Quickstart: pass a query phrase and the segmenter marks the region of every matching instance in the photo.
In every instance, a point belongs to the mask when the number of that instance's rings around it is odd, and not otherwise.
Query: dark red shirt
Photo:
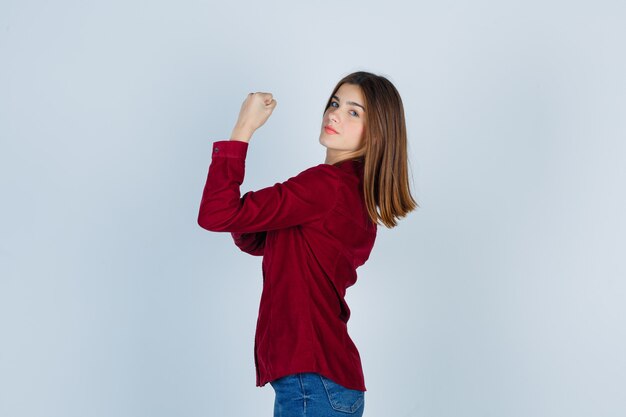
[[[282,183],[240,196],[240,186],[243,182],[248,144],[240,141],[218,141],[213,144],[212,160],[202,198],[198,220],[200,226],[211,231],[231,232],[237,247],[250,254],[262,256],[263,285],[255,338],[255,358],[257,373],[257,386],[290,374],[304,372],[317,372],[348,388],[365,391],[360,355],[346,329],[350,311],[344,299],[348,287],[354,284],[357,278],[356,269],[368,259],[376,237],[376,226],[368,217],[363,196],[363,167],[360,161],[348,160],[336,165],[322,164],[306,170]]]

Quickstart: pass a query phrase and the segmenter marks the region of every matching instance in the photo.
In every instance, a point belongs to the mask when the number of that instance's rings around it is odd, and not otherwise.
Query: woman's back
[[[327,165],[313,168],[308,171],[329,170],[337,171],[334,181],[326,183],[330,191],[324,195],[306,195],[319,200],[329,200],[331,207],[323,216],[297,226],[267,232],[263,262],[264,287],[260,305],[256,339],[257,384],[261,385],[286,375],[302,372],[317,372],[349,388],[365,390],[362,367],[357,349],[348,335],[347,327],[350,311],[344,299],[347,288],[356,282],[356,268],[366,261],[372,249],[376,234],[376,227],[369,218],[363,202],[362,187],[362,164],[355,161],[344,161],[339,168]]]

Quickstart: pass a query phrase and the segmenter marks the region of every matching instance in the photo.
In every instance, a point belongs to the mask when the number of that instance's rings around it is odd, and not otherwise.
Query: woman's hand
[[[248,94],[241,107],[238,119],[232,132],[231,136],[231,140],[236,140],[248,142],[255,131],[264,124],[272,113],[277,104],[276,100],[274,100],[271,93],[256,92]]]

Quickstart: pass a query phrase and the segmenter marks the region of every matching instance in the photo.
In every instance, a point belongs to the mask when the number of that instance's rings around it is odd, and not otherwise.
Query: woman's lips
[[[326,133],[331,134],[337,134],[337,132],[333,129],[329,127],[324,127],[324,131],[325,129]]]

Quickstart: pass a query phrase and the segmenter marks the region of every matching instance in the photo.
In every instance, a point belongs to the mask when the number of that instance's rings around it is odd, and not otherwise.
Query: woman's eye
[[[331,101],[329,107],[338,107],[339,105],[339,103],[335,101]],[[359,117],[359,113],[354,110],[351,110],[349,113],[354,116],[357,117]]]

